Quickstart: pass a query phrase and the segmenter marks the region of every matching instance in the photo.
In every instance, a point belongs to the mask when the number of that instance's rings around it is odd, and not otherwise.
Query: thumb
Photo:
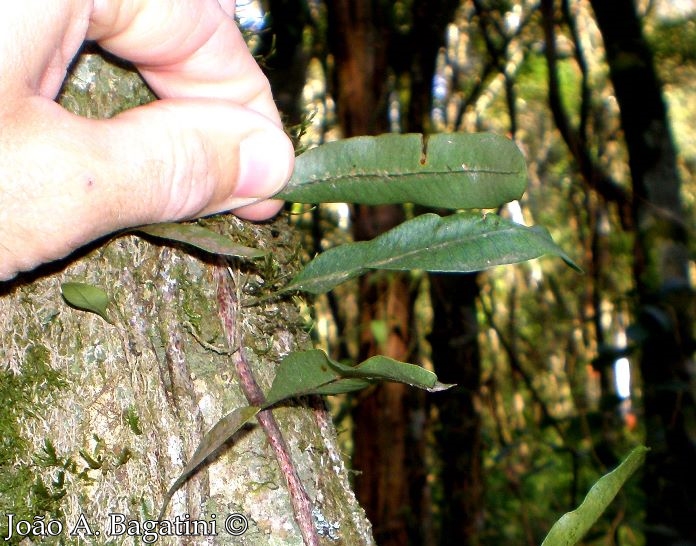
[[[94,120],[71,115],[51,100],[34,97],[17,106],[0,133],[3,154],[0,158],[0,193],[4,199],[0,212],[0,280],[9,279],[17,273],[65,256],[88,242],[118,230],[139,225],[186,219],[242,207],[245,216],[258,219],[273,215],[279,208],[277,203],[263,201],[283,188],[291,173],[294,159],[293,148],[288,138],[272,121],[249,109],[219,99],[161,100],[125,112],[109,120]]]
[[[141,189],[152,195],[153,206],[142,210],[147,223],[185,219],[242,208],[241,215],[253,219],[264,219],[273,215],[279,208],[278,203],[249,206],[264,201],[282,189],[290,177],[294,161],[294,152],[290,140],[275,123],[253,110],[219,99],[165,99],[125,112],[113,120],[112,129],[124,135],[113,140],[124,145],[118,153],[129,158],[139,157],[135,172],[128,175],[135,185],[140,181],[147,186]],[[146,179],[139,173],[148,172]]]

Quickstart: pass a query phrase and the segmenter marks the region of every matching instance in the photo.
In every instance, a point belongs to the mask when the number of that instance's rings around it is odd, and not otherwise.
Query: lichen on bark
[[[236,295],[234,328],[261,388],[269,388],[278,361],[290,351],[309,348],[305,325],[292,298],[245,305],[256,297],[278,288],[298,266],[298,241],[284,217],[267,224],[250,224],[227,214],[203,221],[209,227],[241,243],[269,250],[268,258],[252,262],[220,259],[127,235],[113,237],[72,258],[0,286],[0,394],[3,398],[0,416],[0,533],[7,533],[7,513],[13,513],[17,519],[60,518],[66,531],[46,542],[79,543],[67,533],[83,516],[98,536],[89,537],[92,544],[120,543],[124,538],[105,536],[111,512],[141,521],[156,518],[163,497],[206,432],[224,414],[247,403],[236,379],[229,355],[240,347],[229,347],[220,311],[215,275],[225,274]],[[303,543],[294,520],[284,478],[260,426],[247,426],[177,492],[167,513],[167,519],[189,515],[192,520],[218,521],[214,544],[298,545]],[[321,401],[312,400],[287,405],[274,411],[310,500],[326,521],[340,524],[338,541],[326,540],[326,544],[373,544],[369,526],[352,493],[333,427]],[[74,66],[60,98],[63,105],[81,115],[105,118],[153,99],[137,73],[90,50]],[[61,298],[61,282],[82,282],[102,287],[109,293],[111,324],[96,315],[72,308]],[[238,537],[224,533],[224,518],[229,514],[240,513],[249,519],[249,531]],[[204,537],[162,538],[157,543],[211,543]]]

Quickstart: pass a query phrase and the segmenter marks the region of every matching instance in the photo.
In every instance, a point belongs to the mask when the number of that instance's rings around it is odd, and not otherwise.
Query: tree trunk
[[[262,42],[262,55],[268,56],[264,60],[276,103],[283,117],[284,123],[292,127],[302,122],[301,98],[303,88],[306,82],[306,71],[310,53],[303,42],[303,32],[311,21],[307,2],[299,0],[269,0],[268,5],[269,28],[257,36]]]
[[[386,108],[391,108],[388,83],[393,78],[402,96],[408,95],[408,103],[400,102],[402,131],[423,132],[428,126],[433,76],[437,51],[443,44],[446,26],[452,19],[459,2],[452,0],[429,1],[417,0],[399,14],[389,2],[374,1],[357,3],[343,0],[329,2],[329,33],[336,69],[338,96],[338,117],[345,136],[387,132],[393,125]],[[374,526],[375,537],[381,546],[396,546],[433,544],[433,511],[430,503],[426,454],[426,433],[429,421],[425,394],[401,385],[390,384],[377,386],[369,396],[360,396],[352,414],[355,425],[353,463],[356,472],[356,493]],[[410,360],[415,346],[413,331],[415,294],[408,275],[396,274],[367,276],[360,281],[361,329],[360,359],[380,353],[399,360]],[[371,239],[405,220],[403,208],[398,206],[356,207],[354,234],[356,240]],[[461,451],[462,447],[440,437],[443,456]],[[385,337],[379,342],[373,337],[372,328],[376,323],[385,327]],[[462,478],[460,474],[443,476],[449,482]],[[451,498],[445,497],[442,504],[449,504]],[[477,453],[478,445],[472,445],[473,453]]]
[[[7,538],[10,512],[15,522],[40,517],[62,520],[65,529],[52,541],[78,542],[68,532],[80,522],[94,533],[88,543],[122,542],[124,538],[108,537],[109,524],[122,516],[143,523],[156,518],[165,494],[199,444],[205,431],[231,410],[247,405],[232,363],[234,354],[244,353],[261,388],[268,389],[280,356],[309,345],[297,307],[288,299],[247,306],[242,302],[275,289],[297,267],[298,241],[283,218],[267,224],[249,224],[228,215],[204,221],[206,225],[238,242],[270,250],[268,259],[252,263],[220,259],[148,242],[131,234],[114,238],[40,271],[0,285],[0,397],[0,533]],[[212,544],[297,545],[304,543],[293,515],[287,484],[261,427],[251,425],[239,433],[176,493],[165,517],[205,521],[189,538],[160,538],[157,544],[212,543],[201,534],[213,534]],[[350,488],[332,424],[321,402],[289,404],[273,411],[313,507],[318,534],[338,534],[340,541],[323,540],[333,544],[373,544],[369,525]],[[102,118],[151,99],[148,91],[137,75],[92,53],[81,56],[63,93],[62,103],[79,114]],[[96,315],[69,307],[61,296],[61,282],[75,281],[103,287],[111,298],[108,322]],[[233,534],[245,520],[228,518],[228,514],[239,514],[248,520],[248,528],[240,537]],[[240,339],[240,347],[229,347],[228,339]]]
[[[383,383],[357,397],[357,402],[352,412],[355,430],[353,435],[354,451],[352,460],[354,469],[358,472],[355,481],[356,494],[374,527],[375,538],[380,546],[418,544],[409,540],[420,535],[420,522],[422,518],[422,506],[420,501],[425,480],[425,470],[422,439],[417,434],[413,412],[419,408],[408,404],[413,397],[412,388],[400,383]],[[408,280],[404,275],[385,276],[380,278],[375,274],[362,280],[360,293],[362,338],[360,360],[381,354],[403,361],[410,361],[411,314],[413,298]],[[385,338],[377,341],[371,328],[377,321],[385,326]]]
[[[479,293],[478,274],[443,274],[429,273],[433,329],[429,339],[434,370],[441,382],[457,384],[455,388],[428,397],[426,407],[437,407],[437,421],[433,423],[435,450],[439,464],[438,480],[442,497],[439,503],[437,543],[442,546],[457,545],[477,545],[484,516],[484,489],[482,465],[481,418],[473,401],[480,390],[480,359],[476,303]],[[408,131],[427,132],[430,122],[433,80],[438,50],[442,47],[447,26],[453,20],[460,2],[451,0],[430,1],[422,0],[413,3],[414,24],[409,41],[413,45],[414,67],[411,71],[411,103],[409,107]]]
[[[639,317],[643,332],[640,363],[644,386],[644,402],[647,443],[651,450],[648,454],[644,476],[646,500],[646,536],[648,546],[692,542],[696,541],[696,505],[693,501],[696,481],[693,464],[696,459],[693,418],[696,413],[693,376],[688,367],[693,351],[694,297],[688,274],[687,228],[680,194],[681,184],[676,162],[676,151],[671,134],[661,85],[656,73],[650,48],[642,33],[641,25],[632,0],[609,2],[593,0],[592,4],[604,42],[612,81],[621,111],[621,118],[628,150],[633,187],[633,213],[636,226],[634,276],[639,299]]]
[[[478,324],[476,312],[476,301],[479,295],[478,274],[431,274],[430,278],[435,328],[428,338],[431,344],[434,370],[441,382],[458,385],[449,390],[433,395],[432,402],[437,406],[439,418],[436,428],[437,447],[441,466],[440,478],[444,502],[441,508],[441,524],[439,544],[443,546],[472,546],[477,544],[484,517],[484,485],[481,456],[482,447],[481,430],[481,418],[475,406],[475,399],[480,390],[481,363],[478,341]]]
[[[420,534],[421,507],[419,498],[411,499],[411,493],[422,490],[414,480],[421,478],[418,483],[424,484],[423,443],[410,435],[411,425],[408,403],[410,398],[409,387],[402,384],[382,384],[359,396],[351,415],[354,423],[352,464],[356,472],[355,482],[356,494],[374,527],[375,537],[380,546],[404,546]],[[341,128],[345,137],[388,132],[389,127],[387,114],[388,80],[389,73],[388,56],[392,35],[389,7],[377,0],[357,3],[347,0],[333,0],[329,5],[330,46],[335,58],[338,97],[337,112]],[[380,353],[402,361],[409,361],[413,297],[408,275],[375,273],[360,279],[360,361]],[[354,239],[367,241],[404,221],[404,209],[396,204],[376,207],[355,207]],[[384,340],[378,341],[373,334],[373,328],[377,323],[385,328]],[[413,475],[412,469],[417,469],[419,475]]]

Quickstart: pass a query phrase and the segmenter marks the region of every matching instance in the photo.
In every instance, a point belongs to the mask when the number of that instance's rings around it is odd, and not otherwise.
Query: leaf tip
[[[447,384],[437,381],[433,386],[426,389],[427,391],[432,393],[437,392],[448,390],[458,385],[456,384]]]
[[[565,263],[571,268],[575,271],[580,274],[584,274],[585,273],[583,269],[578,265],[569,257],[567,255],[563,255],[562,258]]]

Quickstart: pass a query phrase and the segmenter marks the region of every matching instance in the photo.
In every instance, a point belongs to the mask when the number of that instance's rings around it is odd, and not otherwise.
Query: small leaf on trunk
[[[263,250],[251,248],[237,244],[228,238],[202,226],[195,224],[171,223],[161,223],[148,225],[136,228],[132,231],[142,233],[157,238],[182,243],[215,255],[249,258],[257,258],[262,257],[267,253]]]
[[[106,321],[111,323],[107,311],[110,301],[108,294],[101,288],[86,283],[76,282],[66,282],[61,285],[61,292],[63,297],[68,304],[77,309],[94,313],[100,316]]]

